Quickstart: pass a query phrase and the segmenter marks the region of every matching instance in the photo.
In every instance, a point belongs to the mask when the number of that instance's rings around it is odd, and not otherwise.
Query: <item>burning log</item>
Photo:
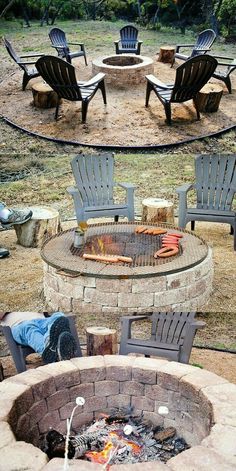
[[[87,452],[95,449],[98,450],[104,448],[104,441],[101,437],[107,436],[107,431],[103,431],[99,430],[99,432],[89,433],[85,433],[80,435],[74,436],[69,436],[68,455],[69,459],[82,457]],[[65,452],[66,437],[59,432],[55,430],[50,430],[46,435],[44,439],[45,442],[43,447],[45,452],[50,459],[57,457],[64,458]]]
[[[173,427],[167,427],[167,428],[161,431],[155,433],[154,436],[155,439],[160,442],[166,441],[167,439],[172,438],[174,437],[176,433],[176,429]]]

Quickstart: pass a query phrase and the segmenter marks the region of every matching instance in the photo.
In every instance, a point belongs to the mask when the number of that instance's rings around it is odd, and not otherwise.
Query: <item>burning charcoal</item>
[[[174,437],[176,433],[176,429],[173,427],[169,427],[161,431],[154,434],[154,438],[158,441],[162,442],[165,441],[170,438]]]

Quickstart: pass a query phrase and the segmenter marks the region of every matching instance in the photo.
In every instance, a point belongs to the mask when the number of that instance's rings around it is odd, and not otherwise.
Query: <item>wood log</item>
[[[147,198],[142,201],[142,208],[143,206],[142,215],[142,222],[151,223],[149,224],[158,223],[163,223],[174,224],[174,210],[173,203],[169,201],[163,199],[155,198]]]
[[[117,354],[117,333],[115,329],[111,329],[104,327],[90,327],[86,329],[87,345],[87,355],[90,356],[110,354]]]
[[[217,84],[215,84],[207,83],[197,94],[195,100],[194,100],[196,104],[199,111],[202,112],[214,112],[218,111],[219,106],[221,98],[223,93],[223,89],[221,85]]]
[[[32,85],[33,103],[35,107],[40,108],[49,108],[56,107],[58,100],[58,96],[56,92],[47,84],[43,82],[38,82]]]
[[[45,206],[46,207],[33,206],[33,207],[28,208],[32,210],[33,214],[32,218],[24,224],[14,226],[17,237],[17,242],[21,245],[25,247],[40,247],[45,240],[61,231],[61,225],[59,216],[59,212],[53,208]]]
[[[162,442],[170,438],[174,437],[176,433],[176,429],[173,427],[167,427],[167,428],[161,431],[154,434],[154,438],[158,441]]]
[[[160,49],[158,59],[159,62],[168,63],[174,64],[175,48],[176,47],[169,46],[161,46]]]

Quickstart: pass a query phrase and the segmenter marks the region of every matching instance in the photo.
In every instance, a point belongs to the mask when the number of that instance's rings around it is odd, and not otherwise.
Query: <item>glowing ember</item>
[[[86,458],[95,463],[104,464],[108,462],[112,452],[116,450],[118,454],[121,453],[129,447],[134,455],[139,455],[142,449],[142,446],[136,443],[131,440],[126,439],[123,435],[123,430],[117,431],[111,431],[108,435],[108,440],[105,444],[103,450],[99,451],[93,451],[85,453]]]

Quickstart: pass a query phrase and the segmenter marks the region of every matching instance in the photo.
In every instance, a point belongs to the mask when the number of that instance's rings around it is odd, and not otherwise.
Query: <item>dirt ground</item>
[[[21,91],[21,71],[12,74],[0,84],[0,114],[12,122],[23,128],[39,134],[45,136],[72,142],[77,142],[94,145],[102,144],[116,146],[142,146],[170,144],[217,132],[235,125],[236,117],[236,77],[232,77],[233,93],[229,94],[223,83],[213,78],[209,82],[221,85],[224,91],[218,111],[214,113],[202,113],[200,122],[196,120],[196,111],[191,101],[180,104],[172,104],[173,123],[171,127],[166,126],[164,108],[153,92],[151,95],[148,108],[144,107],[146,87],[146,82],[138,85],[127,85],[118,87],[114,84],[107,84],[107,106],[103,105],[102,97],[99,90],[89,105],[86,125],[81,123],[81,102],[70,102],[63,100],[60,109],[60,120],[54,121],[55,108],[42,110],[33,106],[31,85],[36,82],[42,82],[41,77],[31,80],[25,92]],[[154,56],[154,74],[157,78],[165,83],[173,83],[175,77],[177,64],[172,68],[167,64],[159,63]],[[78,58],[74,63],[77,67],[78,79],[86,80],[93,76],[91,59],[87,68]]]

